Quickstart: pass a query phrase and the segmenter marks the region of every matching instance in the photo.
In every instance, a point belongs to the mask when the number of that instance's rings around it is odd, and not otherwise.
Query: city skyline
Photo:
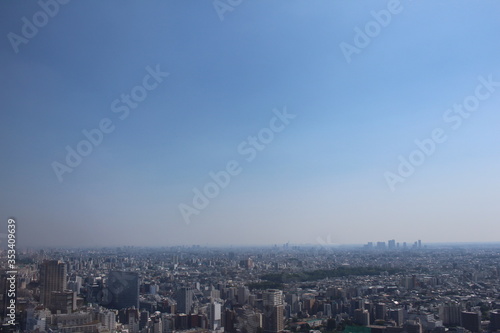
[[[206,244],[188,244],[138,245],[127,245],[127,244],[107,246],[61,246],[57,245],[51,246],[20,246],[19,250],[25,253],[35,250],[111,250],[115,249],[128,250],[139,250],[176,249],[183,250],[194,249],[192,250],[201,249],[228,250],[240,251],[252,249],[256,250],[275,249],[287,251],[289,249],[297,250],[302,249],[315,249],[321,251],[342,251],[346,250],[379,251],[381,250],[385,252],[396,251],[405,251],[447,249],[467,249],[496,248],[500,247],[500,242],[423,242],[419,247],[417,241],[411,242],[400,241],[395,243],[395,247],[390,247],[388,243],[383,241],[377,242],[370,241],[365,243],[328,243],[323,239],[319,238],[314,243],[280,243],[258,244],[218,244],[214,245]],[[385,243],[385,246],[377,247],[377,243]],[[5,247],[5,243],[0,241],[0,245]]]
[[[0,316],[4,329],[18,327],[22,332],[77,331],[83,327],[87,331],[146,333],[196,332],[211,333],[308,332],[312,328],[320,332],[333,333],[356,331],[387,333],[441,333],[451,332],[492,333],[500,330],[500,264],[500,246],[440,248],[434,247],[424,248],[417,246],[415,250],[387,251],[356,249],[325,251],[314,248],[285,246],[271,251],[265,248],[216,249],[171,247],[153,249],[125,248],[19,251],[16,275],[2,264],[0,271]],[[8,252],[0,249],[0,256],[5,260]],[[13,298],[18,308],[10,306]]]
[[[500,178],[495,176],[500,164],[496,148],[500,142],[500,71],[498,60],[500,44],[493,42],[500,27],[498,2],[437,2],[395,0],[363,2],[341,1],[236,1],[225,7],[216,2],[178,1],[159,3],[92,2],[92,6],[74,1],[44,0],[28,3],[0,2],[0,73],[1,77],[0,152],[2,163],[0,174],[0,236],[7,234],[7,218],[15,217],[17,247],[83,247],[204,245],[208,246],[294,244],[330,245],[359,244],[395,239],[401,242],[448,243],[498,242],[497,204]]]

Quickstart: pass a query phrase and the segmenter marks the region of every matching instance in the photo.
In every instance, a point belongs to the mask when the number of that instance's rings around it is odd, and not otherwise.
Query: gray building
[[[55,291],[59,292],[63,292],[66,288],[67,278],[66,280],[67,270],[66,265],[64,262],[56,260],[45,260],[40,267],[40,302],[47,307],[50,308],[52,307],[52,292]]]
[[[111,271],[106,282],[106,287],[103,291],[102,304],[109,308],[121,310],[120,309],[131,307],[139,308],[139,278],[138,273],[134,272],[118,271]]]
[[[192,288],[184,287],[182,287],[177,293],[176,302],[177,300],[177,309],[178,313],[181,313],[190,314],[192,309],[193,301],[193,297],[194,293]]]

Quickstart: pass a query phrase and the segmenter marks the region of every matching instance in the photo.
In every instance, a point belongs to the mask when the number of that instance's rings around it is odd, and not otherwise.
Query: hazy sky
[[[0,157],[0,211],[4,232],[10,216],[17,218],[19,246],[61,246],[279,244],[283,243],[338,244],[380,241],[499,241],[500,143],[500,3],[496,1],[355,1],[269,0],[84,1],[42,0],[38,2],[1,1],[0,6]],[[218,186],[210,173],[218,173]]]

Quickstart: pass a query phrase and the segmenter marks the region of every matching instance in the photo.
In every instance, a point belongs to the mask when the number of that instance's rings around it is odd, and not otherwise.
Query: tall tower
[[[403,325],[403,317],[404,319],[403,313],[403,309],[401,308],[397,308],[399,309],[393,309],[389,310],[389,317],[396,322],[397,326],[400,327]]]
[[[385,320],[387,311],[387,305],[384,303],[377,303],[375,307],[375,319]]]
[[[282,297],[282,291],[275,289],[269,289],[264,292],[263,291],[264,318],[263,328],[265,333],[276,333],[284,331],[284,309]]]
[[[369,311],[361,308],[354,310],[354,319],[356,324],[364,326],[368,326],[370,324],[370,320]]]
[[[262,293],[263,301],[263,305],[266,306],[266,305],[270,306],[281,305],[282,303],[282,291],[277,289],[269,289]]]
[[[193,303],[193,292],[192,288],[184,287],[178,291],[177,296],[177,303],[178,307],[177,308],[179,313],[181,313],[190,314]]]
[[[216,330],[220,328],[221,326],[221,304],[217,302],[211,302],[208,309],[209,309],[208,317],[209,321],[209,328],[212,330]]]
[[[247,287],[245,286],[240,286],[239,288],[238,286],[237,293],[238,303],[242,305],[248,303],[249,293],[249,291]]]
[[[51,292],[54,291],[63,292],[66,288],[66,278],[67,272],[66,265],[64,262],[56,260],[45,260],[40,267],[40,302],[46,306],[50,308],[52,306],[51,301]]]

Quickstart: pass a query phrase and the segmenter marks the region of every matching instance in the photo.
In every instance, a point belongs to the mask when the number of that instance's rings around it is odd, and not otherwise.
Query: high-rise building
[[[408,333],[422,333],[422,326],[419,319],[415,320],[409,320],[404,323],[403,326],[404,331]]]
[[[224,298],[228,299],[229,300],[236,301],[237,295],[237,288],[235,287],[227,287],[229,288],[224,288]]]
[[[190,314],[191,312],[193,301],[193,297],[194,293],[193,292],[193,288],[183,287],[177,292],[177,299],[176,297],[177,305],[177,311],[180,313]]]
[[[405,288],[406,289],[410,290],[415,288],[417,284],[416,276],[415,275],[413,276],[404,276],[402,277],[400,282],[400,286]]]
[[[265,333],[276,333],[284,331],[284,311],[282,291],[275,289],[269,289],[264,291],[262,295],[263,300],[264,312],[263,328]]]
[[[490,311],[490,325],[491,331],[499,331],[500,329],[500,310]]]
[[[375,307],[375,319],[381,320],[385,320],[386,315],[387,311],[387,307],[385,303],[377,303]]]
[[[160,312],[155,312],[155,314],[151,317],[152,329],[150,332],[157,333],[163,333],[163,323],[162,319],[161,314]]]
[[[173,314],[167,313],[163,313],[161,314],[162,320],[162,328],[163,332],[161,333],[170,333],[175,330],[175,315]]]
[[[263,318],[262,314],[247,306],[242,306],[243,313],[239,314],[239,319],[237,325],[237,331],[249,333],[256,333],[261,332],[263,325]],[[224,328],[225,333],[227,328]]]
[[[107,311],[103,311],[99,312],[99,314],[98,318],[102,325],[111,332],[115,330],[116,330],[116,315],[113,311],[105,310]]]
[[[147,326],[150,319],[150,316],[149,311],[148,311],[145,310],[140,312],[139,323],[139,330],[141,330]]]
[[[402,326],[403,324],[404,317],[403,316],[403,309],[401,308],[397,309],[393,309],[389,310],[389,318],[395,322],[397,326]]]
[[[396,242],[393,238],[393,240],[389,240],[388,243],[388,248],[391,249],[395,249],[396,247]]]
[[[236,331],[235,328],[235,324],[236,316],[234,311],[229,309],[225,309],[224,318],[224,331],[226,332],[233,333]]]
[[[269,305],[271,306],[280,305],[283,303],[282,296],[282,291],[277,289],[269,289],[265,291],[264,291],[262,295],[263,303],[264,306]]]
[[[139,330],[139,310],[134,307],[131,308],[128,308],[122,309],[118,311],[118,322],[128,325],[132,325],[128,328],[132,332]]]
[[[238,303],[242,305],[248,303],[249,295],[250,294],[248,288],[249,287],[243,286],[239,286],[237,292]]]
[[[271,306],[269,305],[264,307],[264,315],[263,326],[264,332],[269,333],[276,333],[284,331],[284,307],[281,303],[281,305],[277,305]]]
[[[70,314],[76,310],[76,292],[69,290],[62,291],[64,292],[58,291],[52,291],[50,298],[51,299],[49,309],[54,313]]]
[[[106,282],[107,300],[104,305],[107,307],[119,310],[125,308],[132,307],[139,308],[139,278],[138,273],[134,272],[120,271],[111,271]]]
[[[481,330],[481,317],[479,313],[475,312],[470,312],[463,311],[461,314],[462,326],[466,329],[474,333],[480,332]]]
[[[40,267],[40,303],[51,309],[52,305],[52,300],[51,295],[52,291],[63,292],[66,288],[67,279],[66,281],[67,270],[66,265],[64,262],[56,260],[45,260]]]
[[[448,326],[459,326],[461,322],[461,311],[462,309],[460,304],[456,303],[447,303],[440,306],[439,311],[440,318],[443,322],[443,325]]]
[[[354,311],[354,319],[355,323],[359,325],[366,326],[370,325],[370,319],[369,312],[370,311],[359,308]]]
[[[69,280],[67,285],[69,290],[75,291],[78,295],[80,292],[80,288],[81,290],[83,280],[82,277],[78,276],[71,276]]]
[[[217,302],[213,302],[209,305],[208,309],[209,329],[214,330],[218,330],[221,326],[221,304]]]
[[[324,304],[323,305],[323,312],[325,316],[330,317],[332,316],[332,308],[331,304],[326,303]]]
[[[252,259],[250,258],[243,260],[240,261],[240,267],[248,269],[253,269],[254,267],[254,263]]]

